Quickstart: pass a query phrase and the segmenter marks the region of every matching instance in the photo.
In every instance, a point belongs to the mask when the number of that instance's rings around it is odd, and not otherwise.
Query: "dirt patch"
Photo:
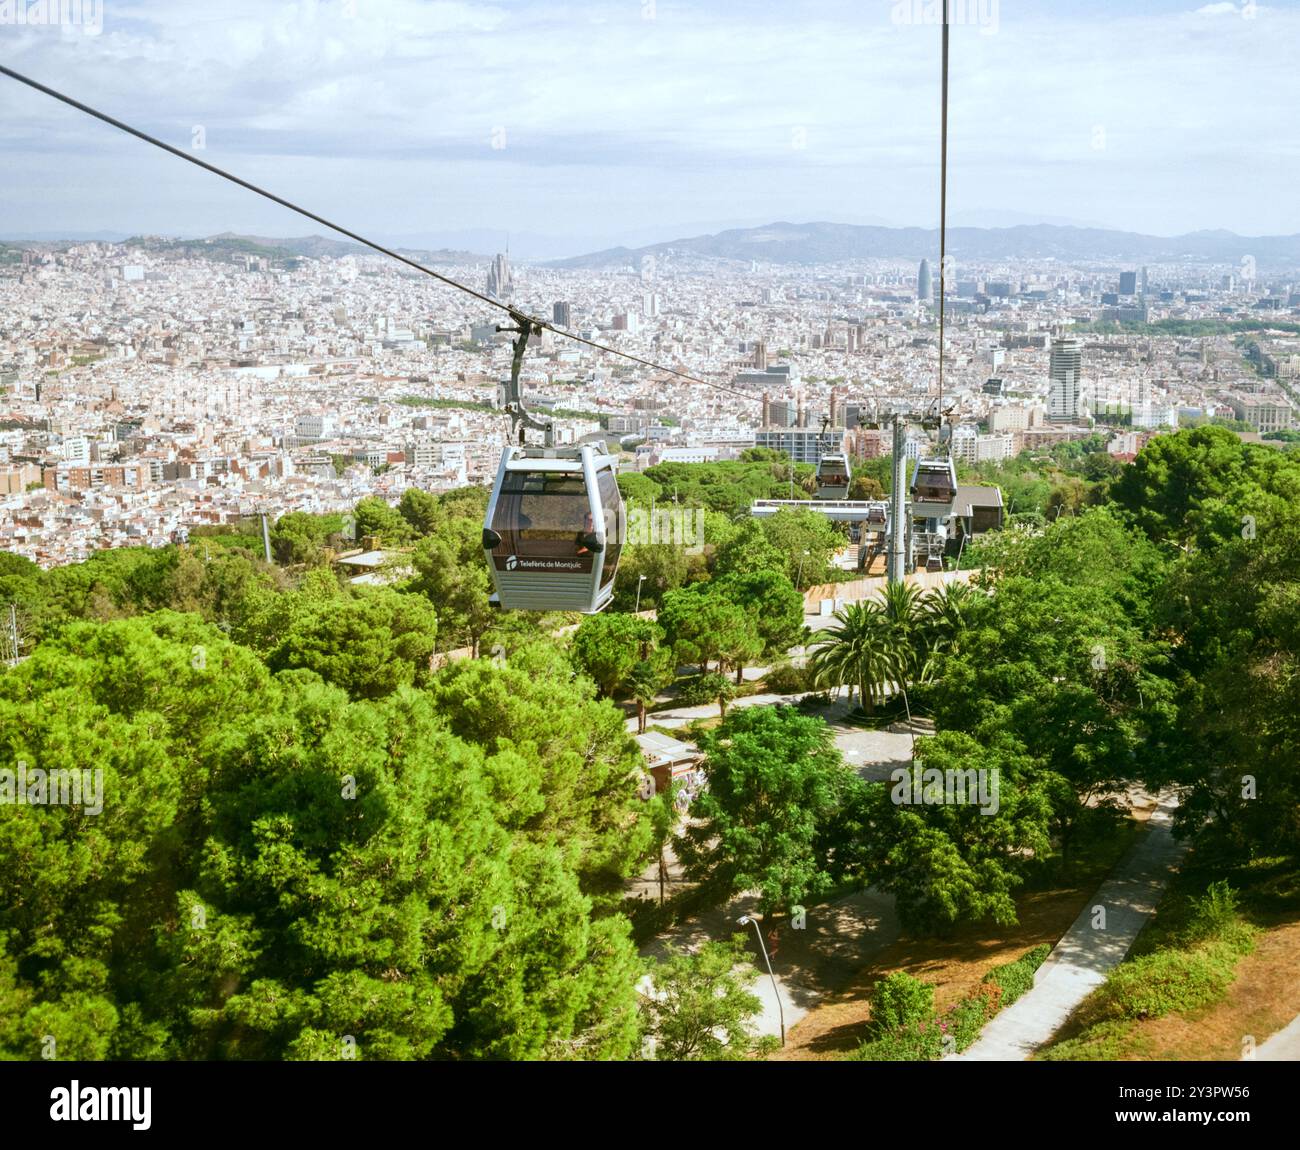
[[[1300,922],[1281,925],[1258,935],[1255,951],[1240,960],[1235,978],[1224,999],[1204,1010],[1136,1023],[1125,1040],[1126,1060],[1191,1060],[1236,1061],[1242,1058],[1244,1037],[1251,1036],[1257,1046],[1300,1014]]]

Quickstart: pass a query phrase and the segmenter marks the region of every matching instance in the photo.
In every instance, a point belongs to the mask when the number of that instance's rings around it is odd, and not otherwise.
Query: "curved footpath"
[[[1104,982],[1108,973],[1126,956],[1137,935],[1155,910],[1173,873],[1177,870],[1188,846],[1172,837],[1172,815],[1178,799],[1168,792],[1161,794],[1157,810],[1150,816],[1148,833],[1118,865],[1036,973],[1034,987],[987,1024],[978,1040],[963,1053],[947,1057],[947,1061],[1023,1061],[1048,1042],[1090,992]],[[1105,930],[1093,927],[1096,906],[1105,907]]]

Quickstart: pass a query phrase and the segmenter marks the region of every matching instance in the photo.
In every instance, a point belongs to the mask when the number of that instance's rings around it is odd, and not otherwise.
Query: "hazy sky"
[[[523,254],[562,254],[780,219],[930,225],[937,223],[939,33],[931,0],[585,0],[575,4],[526,0],[102,0],[102,31],[14,24],[14,10],[37,0],[0,0],[0,61],[188,149],[201,129],[202,155],[355,227],[386,237],[481,241],[510,230]],[[1081,222],[1161,234],[1222,227],[1249,235],[1300,232],[1300,4],[1149,0],[953,0],[951,107],[949,220],[958,223]],[[206,234],[227,230],[287,236],[319,229],[0,77],[0,167],[6,179],[0,233],[119,231]]]

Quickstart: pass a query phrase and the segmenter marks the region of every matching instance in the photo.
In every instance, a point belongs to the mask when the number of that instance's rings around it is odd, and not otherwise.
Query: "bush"
[[[802,693],[810,689],[810,677],[806,669],[789,664],[773,667],[765,676],[764,681],[767,692],[784,695]]]
[[[932,1019],[934,1014],[933,995],[934,987],[915,978],[905,972],[897,971],[880,980],[873,989],[871,1000],[871,1016],[874,1026],[881,1031],[892,1031]]]
[[[899,1029],[875,1039],[863,1043],[847,1060],[854,1061],[930,1061],[939,1059],[943,1052],[943,1032],[938,1024],[932,1019],[909,1027]]]
[[[897,972],[878,982],[872,994],[872,1017],[877,1036],[863,1043],[847,1061],[936,1061],[950,1050],[963,1051],[977,1039],[984,1025],[999,1009],[1001,990],[994,982],[981,986],[975,994],[961,1000],[939,1018],[933,1011],[933,987],[902,972]],[[945,1039],[953,1040],[945,1050]]]
[[[946,1015],[947,1028],[946,1033],[951,1034],[955,1042],[957,1051],[965,1050],[977,1039],[984,1025],[1000,1009],[1001,991],[996,983],[987,983],[979,988],[975,994],[958,1002]]]
[[[1051,945],[1042,944],[1029,951],[1013,962],[996,966],[984,976],[983,982],[997,986],[1001,990],[1000,1007],[1008,1007],[1032,987],[1035,971],[1044,962],[1051,950]]]
[[[1234,977],[1234,957],[1226,947],[1213,946],[1192,952],[1171,950],[1157,952],[1117,966],[1099,992],[1098,1006],[1104,1017],[1124,1019],[1158,1018],[1173,1011],[1189,1011],[1211,1004],[1221,997]]]
[[[1238,900],[1236,892],[1224,879],[1210,884],[1203,896],[1191,900],[1188,921],[1181,938],[1184,945],[1194,945],[1201,942],[1223,938],[1239,925],[1237,915]]]

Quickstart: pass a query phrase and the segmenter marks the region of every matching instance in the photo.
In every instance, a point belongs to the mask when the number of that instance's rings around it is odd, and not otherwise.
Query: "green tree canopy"
[[[270,531],[272,550],[276,562],[282,565],[300,565],[317,566],[327,562],[329,551],[341,546],[341,534],[344,528],[344,517],[337,514],[316,515],[304,512],[289,512],[278,519]]]
[[[653,1039],[655,1059],[662,1061],[731,1061],[748,1059],[770,1047],[771,1043],[757,1038],[752,1018],[762,1010],[761,1000],[749,989],[759,976],[746,955],[744,936],[738,935],[726,942],[707,941],[695,955],[670,949],[667,959],[655,963],[651,970],[652,991],[642,998],[647,1034]]]
[[[785,707],[754,707],[734,710],[717,729],[700,736],[708,785],[692,803],[692,821],[678,841],[678,853],[690,879],[708,886],[719,901],[745,890],[759,890],[762,914],[789,913],[792,907],[826,893],[832,882],[827,860],[818,849],[822,828],[830,822],[857,778],[842,764],[824,722]]]
[[[662,629],[653,621],[628,615],[611,613],[585,616],[573,637],[572,651],[575,664],[595,682],[603,696],[612,696],[624,686],[635,666],[650,656],[664,635]]]
[[[628,1058],[641,1037],[634,988],[639,965],[622,916],[597,917],[572,864],[576,851],[566,835],[520,826],[510,803],[497,798],[497,781],[517,777],[525,758],[517,747],[489,750],[454,735],[429,694],[401,688],[379,700],[354,701],[304,668],[273,675],[255,656],[191,616],[165,614],[105,624],[76,623],[0,678],[0,738],[7,763],[20,758],[43,770],[92,764],[103,771],[103,813],[82,806],[0,804],[0,864],[24,897],[0,900],[0,1056],[38,1058],[53,1034],[58,1058],[458,1059]],[[591,743],[590,726],[572,736]]]
[[[407,542],[412,534],[411,524],[398,510],[383,499],[375,496],[369,496],[358,502],[354,508],[355,534],[358,541],[369,536],[377,537],[380,547],[397,547]]]

